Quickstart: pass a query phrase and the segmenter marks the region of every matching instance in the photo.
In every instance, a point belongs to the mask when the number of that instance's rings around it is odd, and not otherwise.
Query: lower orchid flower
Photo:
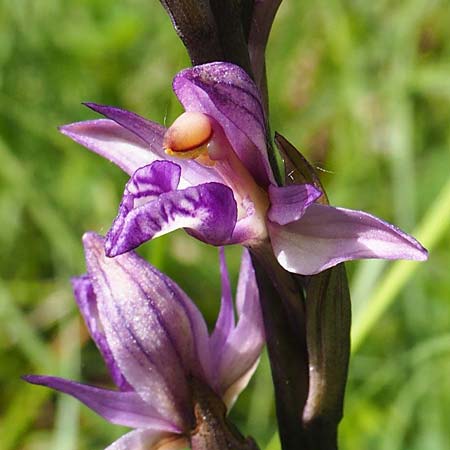
[[[368,258],[426,260],[427,252],[416,240],[396,227],[365,212],[333,207],[318,203],[322,192],[313,185],[301,184],[280,187],[276,185],[267,156],[265,118],[258,91],[254,83],[242,69],[232,64],[217,62],[182,70],[174,79],[174,90],[186,111],[167,129],[130,112],[113,107],[90,104],[86,105],[109,118],[72,124],[61,128],[62,132],[81,144],[111,160],[131,175],[116,219],[107,236],[106,249],[108,256],[115,256],[134,248],[146,241],[183,227],[192,235],[203,241],[214,245],[241,244],[251,248],[270,243],[279,263],[288,271],[305,275],[315,274],[346,260]]]
[[[72,279],[75,297],[90,333],[104,359],[118,390],[103,389],[56,377],[31,375],[24,378],[28,382],[49,387],[73,396],[112,423],[135,428],[108,447],[108,450],[181,449],[195,441],[196,431],[201,425],[204,403],[213,404],[224,414],[247,384],[256,367],[264,341],[264,334],[254,273],[248,253],[244,252],[235,302],[240,320],[235,324],[232,297],[223,252],[221,252],[222,300],[219,316],[212,334],[208,335],[207,326],[200,312],[184,292],[170,279],[132,252],[113,258],[106,258],[103,238],[93,233],[86,233],[84,243],[87,265],[87,275]],[[244,444],[232,448],[254,448],[239,435]]]

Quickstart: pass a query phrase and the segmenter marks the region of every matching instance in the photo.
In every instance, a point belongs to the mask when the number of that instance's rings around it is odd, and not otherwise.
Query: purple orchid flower
[[[113,107],[90,104],[86,105],[108,118],[71,124],[61,128],[62,132],[77,142],[112,161],[131,175],[116,219],[106,238],[106,251],[109,257],[124,253],[146,241],[179,228],[184,228],[192,235],[205,242],[215,245],[242,244],[248,247],[256,247],[269,241],[280,264],[288,271],[305,275],[315,274],[344,261],[365,258],[426,260],[427,252],[416,240],[396,227],[364,212],[328,206],[316,202],[323,193],[311,184],[300,184],[281,187],[277,186],[267,158],[265,116],[256,85],[240,67],[227,63],[216,62],[183,70],[174,78],[173,89],[186,110],[168,129],[130,112]]]
[[[105,257],[103,238],[93,233],[88,233],[83,237],[88,271],[86,275],[72,279],[75,296],[90,333],[101,353],[115,383],[120,390],[108,390],[50,376],[26,376],[25,380],[31,383],[46,386],[73,396],[112,423],[135,428],[108,447],[109,450],[138,449],[182,449],[189,445],[189,436],[195,426],[193,390],[199,384],[214,392],[229,409],[241,391],[245,388],[257,365],[264,340],[264,333],[254,272],[248,253],[244,252],[235,302],[240,320],[235,324],[232,296],[223,252],[221,252],[222,301],[219,316],[214,330],[209,337],[206,324],[200,312],[184,292],[170,279],[132,252],[113,258]]]

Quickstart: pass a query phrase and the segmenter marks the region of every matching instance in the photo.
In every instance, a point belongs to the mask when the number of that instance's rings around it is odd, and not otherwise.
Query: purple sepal
[[[24,380],[33,384],[45,386],[70,395],[76,398],[98,414],[110,422],[116,424],[136,428],[155,428],[169,432],[180,432],[181,430],[167,420],[163,420],[152,406],[145,402],[134,392],[121,392],[103,389],[56,377],[46,376],[30,375],[22,377]]]
[[[73,277],[71,281],[75,298],[86,325],[91,336],[100,351],[113,380],[116,386],[123,391],[127,391],[132,389],[121,372],[114,359],[106,339],[103,328],[100,321],[98,313],[96,296],[90,279],[88,275],[84,275],[79,277]]]
[[[111,258],[105,256],[103,238],[93,233],[86,233],[83,239],[89,275],[96,293],[99,315],[112,353],[116,362],[129,383],[144,400],[154,406],[162,416],[181,427],[189,420],[190,410],[190,397],[186,374],[191,374],[201,379],[209,379],[209,353],[207,329],[201,314],[184,292],[172,281],[133,252]]]
[[[315,204],[311,204],[299,220],[283,226],[269,222],[268,226],[272,245],[275,254],[280,264],[288,271],[305,275],[311,275],[348,260],[368,258],[393,259],[408,259],[422,261],[427,259],[427,251],[416,240],[393,225],[364,212]]]
[[[159,155],[164,159],[163,140],[166,129],[164,126],[144,118],[135,113],[116,107],[87,102],[83,105],[85,105],[94,111],[99,113],[112,120],[121,126],[132,132],[146,142],[151,151]]]
[[[235,327],[231,329],[218,356],[216,370],[220,384],[220,390],[224,394],[235,384],[243,380],[234,392],[227,392],[228,400],[231,404],[240,391],[244,389],[256,367],[265,339],[262,317],[259,300],[259,293],[254,270],[248,250],[244,249],[242,259],[236,298],[238,321]]]
[[[155,168],[164,165],[174,166],[168,162],[159,162],[142,168],[134,173],[125,190],[124,199],[119,208],[119,213],[106,237],[105,247],[107,255],[111,257],[124,253],[155,237],[165,234],[180,228],[186,228],[188,232],[203,241],[215,245],[219,245],[227,243],[231,236],[235,226],[237,217],[237,208],[233,193],[229,187],[219,183],[207,183],[180,190],[175,190],[163,192],[156,198],[152,197],[147,201],[144,187],[144,193],[141,198],[141,188],[145,185],[152,185],[156,182],[165,187],[173,186],[174,174],[172,169],[166,172],[162,171],[159,179],[153,175]],[[173,177],[168,181],[163,179]]]
[[[226,263],[224,247],[219,248],[220,262],[220,267],[222,290],[220,312],[213,332],[210,339],[211,354],[212,358],[220,358],[224,346],[228,337],[232,331],[235,325],[233,302],[231,288]]]
[[[230,63],[214,62],[186,69],[178,73],[173,82],[173,87],[176,94],[186,111],[202,112],[214,118],[224,131],[227,138],[240,159],[259,184],[266,186],[271,182],[275,184],[267,155],[266,140],[265,117],[258,90],[254,83],[243,69]]]
[[[163,128],[130,112],[111,107],[89,104],[91,108],[112,118],[110,119],[99,119],[75,123],[63,126],[59,128],[62,133],[90,150],[111,161],[131,176],[136,170],[158,160],[172,160],[182,168],[180,187],[185,187],[206,182],[221,182],[222,178],[210,167],[206,167],[194,161],[170,157],[165,154],[162,144],[162,138],[159,130]],[[150,128],[146,129],[147,124]]]
[[[118,166],[123,170],[130,175],[139,168],[149,164],[159,158],[148,149],[146,142],[125,128],[113,121],[108,119],[93,120],[75,123],[63,126],[59,128],[60,132],[85,147],[109,160]]]
[[[270,221],[283,225],[293,222],[301,218],[308,207],[323,194],[322,192],[312,185],[308,184],[300,184],[298,185],[294,185],[279,187],[270,184],[269,188],[270,208],[268,212],[268,217]]]
[[[110,391],[54,377],[42,376],[28,376],[24,379],[31,383],[47,386],[73,396],[111,422],[137,428],[112,444],[108,449],[119,450],[142,448],[150,450],[180,450],[187,445],[187,433],[192,427],[192,379],[205,384],[215,391],[229,407],[247,383],[257,364],[264,337],[259,308],[258,293],[248,252],[244,254],[237,295],[238,325],[234,325],[232,298],[223,252],[221,254],[221,268],[223,285],[221,310],[218,321],[216,338],[209,337],[206,323],[196,306],[176,284],[133,252],[111,258],[105,256],[104,239],[94,233],[86,233],[83,238],[88,275],[73,279],[74,290],[83,315],[95,340],[101,343],[101,349],[126,378],[132,391]],[[211,349],[216,349],[218,354],[213,355]]]

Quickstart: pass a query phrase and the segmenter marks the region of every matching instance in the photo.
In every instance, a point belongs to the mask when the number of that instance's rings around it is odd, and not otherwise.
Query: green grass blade
[[[352,353],[357,352],[372,328],[377,322],[381,316],[389,307],[395,299],[400,290],[404,287],[415,271],[422,263],[409,261],[397,261],[391,267],[372,296],[363,312],[355,318],[351,336],[352,340]],[[449,179],[432,205],[429,209],[422,223],[414,234],[428,249],[430,252],[443,236],[449,227],[450,223],[450,179]]]

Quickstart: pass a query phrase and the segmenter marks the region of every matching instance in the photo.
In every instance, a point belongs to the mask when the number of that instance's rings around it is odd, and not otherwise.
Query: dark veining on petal
[[[161,273],[157,269],[152,266],[147,266],[147,269],[153,274],[159,278],[162,282],[171,295],[171,300],[175,301],[182,309],[184,311],[189,323],[192,333],[193,338],[192,340],[193,348],[193,352],[199,363],[201,362],[201,359],[197,342],[196,327],[191,315],[191,312],[182,298],[183,294],[187,297],[175,283],[165,277],[161,277]],[[205,376],[203,367],[200,367],[200,371]],[[186,297],[187,301],[190,300]],[[193,305],[194,309],[196,307]]]
[[[185,410],[185,402],[174,394],[174,390],[165,380],[165,378],[158,369],[158,366],[155,362],[152,357],[128,325],[127,321],[120,307],[115,300],[115,296],[111,295],[111,299],[113,300],[112,305],[120,319],[120,326],[117,325],[110,321],[111,326],[114,333],[128,352],[142,369],[145,371],[146,369],[140,357],[137,355],[135,350],[130,347],[122,337],[119,329],[127,331],[132,341],[134,342],[145,357],[147,361],[159,375],[160,379],[164,380],[166,395],[172,399],[172,401],[176,406],[177,411],[182,412],[181,417],[183,417]],[[103,269],[99,268],[103,279],[108,288],[109,292],[112,292],[111,286]]]
[[[212,93],[216,97],[220,99],[226,104],[233,104],[238,108],[245,111],[254,118],[257,123],[265,130],[265,122],[260,119],[265,117],[263,109],[261,105],[261,101],[258,96],[255,95],[244,88],[239,86],[222,82],[217,82],[216,86],[212,85],[208,85],[204,87],[205,92]],[[250,109],[246,106],[235,102],[231,93],[226,94],[219,91],[213,90],[217,86],[225,86],[231,89],[239,91],[252,98],[257,106],[261,115],[257,114],[254,110]]]
[[[165,394],[172,399],[173,402],[176,406],[176,410],[183,413],[179,414],[183,417],[185,410],[185,404],[180,397],[176,395],[173,386],[169,385],[166,380],[163,373],[159,370],[159,366],[153,359],[150,353],[145,348],[140,340],[130,328],[127,324],[127,322],[122,310],[118,304],[114,301],[113,306],[117,314],[121,320],[120,326],[117,326],[111,323],[112,328],[121,341],[121,345],[124,345],[129,353],[132,354],[135,360],[145,371],[145,367],[141,362],[139,357],[134,350],[130,350],[129,346],[123,343],[122,337],[118,330],[119,328],[126,329],[131,339],[134,343],[144,355],[149,363],[153,368],[154,371],[159,374],[160,379],[163,380],[165,387]]]
[[[186,371],[184,365],[183,360],[180,354],[174,339],[169,330],[170,330],[167,326],[163,316],[157,305],[156,305],[154,301],[143,288],[142,288],[138,279],[133,272],[129,270],[126,266],[119,261],[118,264],[130,278],[135,284],[138,289],[146,300],[145,304],[151,312],[150,314],[154,313],[154,314],[164,333],[167,337],[176,355],[180,365],[184,370],[186,374]]]

